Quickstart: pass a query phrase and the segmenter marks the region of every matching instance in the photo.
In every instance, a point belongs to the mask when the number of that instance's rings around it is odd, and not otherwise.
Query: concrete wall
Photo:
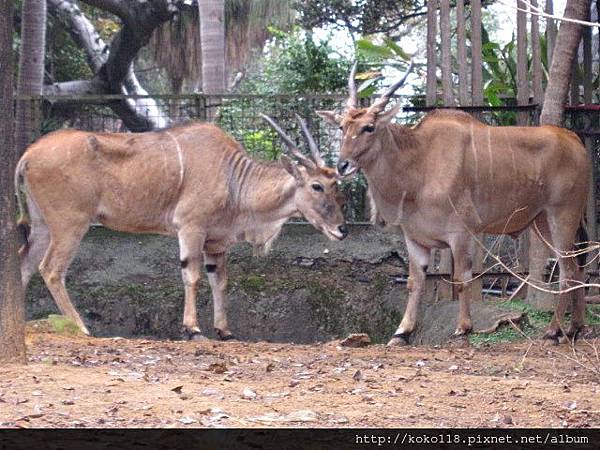
[[[230,309],[229,314],[231,328],[238,338],[251,341],[263,340],[281,342],[309,343],[340,338],[354,332],[367,332],[375,342],[386,342],[400,322],[408,294],[405,282],[408,269],[406,249],[401,235],[384,234],[370,226],[352,225],[349,237],[341,242],[331,242],[307,224],[287,224],[268,257],[253,257],[250,246],[242,243],[233,248],[228,258]],[[94,335],[131,337],[140,336],[168,339],[180,339],[183,308],[183,288],[180,272],[177,241],[173,238],[154,235],[135,235],[118,233],[102,228],[94,228],[87,234],[67,276],[67,287],[78,310]],[[428,292],[421,304],[421,320],[414,336],[414,343],[440,344],[454,332],[457,302],[446,301],[435,303],[434,283],[428,283]],[[27,297],[28,319],[38,319],[59,312],[40,278],[36,275],[29,286]],[[201,328],[208,337],[215,337],[212,327],[212,297],[205,279],[198,295],[198,311]],[[486,329],[493,318],[493,302],[482,302],[473,308],[474,324]],[[503,255],[512,244],[508,242],[504,246]]]
[[[399,322],[407,294],[405,285],[394,281],[406,274],[406,253],[401,236],[386,235],[366,226],[352,226],[349,238],[342,242],[331,242],[307,224],[288,224],[270,254],[261,258],[253,257],[249,245],[241,244],[233,248],[229,256],[230,325],[235,335],[245,340],[262,340],[304,343],[327,340],[344,336],[350,332],[366,332],[376,339],[383,340],[391,334]],[[174,238],[152,235],[119,234],[103,228],[94,228],[86,236],[68,274],[67,287],[77,308],[95,336],[146,336],[175,339],[180,337],[183,302],[183,289],[179,267],[177,242]],[[29,286],[27,297],[28,319],[38,319],[58,310],[40,278],[36,275]],[[207,335],[212,336],[212,300],[206,280],[200,291],[198,301],[200,324]]]

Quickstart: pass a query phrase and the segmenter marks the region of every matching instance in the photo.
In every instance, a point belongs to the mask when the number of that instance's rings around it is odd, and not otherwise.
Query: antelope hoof
[[[463,326],[458,326],[460,327],[457,327],[454,333],[454,336],[457,337],[461,337],[466,336],[472,332],[472,328],[471,326],[467,327]]]
[[[563,335],[563,334],[560,328],[549,328],[545,333],[543,337],[544,340],[552,341],[556,346],[558,344],[560,339]]]
[[[225,331],[218,329],[215,328],[215,331],[220,341],[226,341],[237,340],[237,338],[229,331]]]
[[[467,336],[472,333],[471,332],[472,329],[470,328],[465,329],[461,327],[459,327],[455,330],[454,331],[454,337],[463,337]]]
[[[580,333],[582,332],[584,327],[582,326],[574,326],[572,324],[568,330],[567,329],[566,336],[569,340],[569,341],[576,342],[578,338]]]
[[[82,333],[87,336],[91,336],[91,334],[84,322],[79,316],[75,317],[65,316],[65,317],[76,324],[81,332]]]
[[[409,338],[410,334],[408,333],[401,333],[399,334],[395,334],[390,340],[387,344],[388,347],[403,346],[408,346],[409,344]]]
[[[182,330],[182,336],[183,340],[196,341],[206,341],[207,339],[198,328],[190,329],[186,327],[185,326]]]

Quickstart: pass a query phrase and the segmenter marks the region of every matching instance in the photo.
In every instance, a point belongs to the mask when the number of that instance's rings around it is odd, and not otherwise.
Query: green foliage
[[[41,135],[47,134],[51,132],[55,131],[61,128],[63,124],[62,120],[58,118],[49,116],[51,117],[44,118],[44,119],[41,123],[41,129],[40,131]]]
[[[482,39],[482,55],[483,63],[484,99],[490,106],[500,106],[513,104],[517,94],[517,50],[516,39],[513,33],[511,41],[503,45],[491,41],[487,32],[483,28]],[[496,114],[498,123],[502,125],[514,125],[516,121],[516,112],[502,112]],[[542,68],[547,75],[546,41],[542,34],[540,38]],[[528,54],[528,69],[532,64],[532,57]]]
[[[387,62],[393,65],[399,60],[408,61],[410,57],[395,41],[389,38],[384,38],[382,44],[376,44],[367,38],[363,38],[356,41],[358,54],[366,59],[381,62]]]
[[[76,323],[66,316],[51,314],[48,317],[48,323],[52,331],[58,334],[63,335],[75,335],[80,334],[80,330]]]
[[[407,62],[411,57],[393,40],[389,38],[384,38],[382,44],[376,44],[371,38],[365,37],[356,41],[356,51],[359,62],[362,62],[358,68],[363,70],[358,73],[356,78],[359,80],[364,80],[359,87],[359,95],[363,97],[367,97],[376,93],[379,87],[381,79],[381,72],[372,70],[365,71],[365,66],[370,67],[376,66],[382,69],[386,67],[402,67],[403,71],[407,69]]]
[[[56,82],[69,81],[75,79],[86,79],[91,78],[93,74],[87,63],[86,57],[84,51],[77,46],[59,22],[55,19],[49,16],[47,27],[47,46],[45,62],[46,68],[46,73],[50,75],[52,82]]]
[[[514,299],[512,300],[498,303],[499,307],[506,310],[522,312],[527,315],[527,320],[522,326],[521,331],[516,330],[511,325],[503,326],[493,333],[487,334],[474,334],[469,337],[470,344],[479,345],[503,343],[521,340],[527,337],[533,337],[551,321],[552,313],[541,311],[534,308],[521,299]]]
[[[269,28],[274,37],[268,48],[268,52],[261,62],[259,71],[249,77],[242,87],[243,92],[266,95],[279,94],[331,93],[342,92],[345,88],[350,62],[338,56],[325,40],[315,41],[312,34],[296,28],[289,32]]]
[[[266,286],[266,282],[264,277],[253,275],[251,275],[245,278],[241,278],[239,281],[239,285],[242,290],[246,293],[254,296],[258,295],[265,290]]]
[[[310,33],[306,33],[297,28],[289,32],[284,32],[271,27],[270,32],[274,36],[263,57],[255,63],[253,71],[240,86],[240,91],[251,96],[256,94],[266,96],[266,98],[241,97],[229,100],[222,106],[218,124],[242,142],[251,155],[266,160],[275,160],[279,157],[282,146],[276,133],[258,116],[259,111],[274,118],[286,132],[302,146],[301,135],[293,113],[297,113],[307,119],[313,118],[315,109],[332,109],[337,105],[331,100],[323,100],[307,99],[306,96],[340,93],[340,98],[346,94],[347,77],[351,62],[338,55],[324,40],[316,41]],[[321,121],[313,121],[310,126],[327,159],[332,160],[327,154],[328,147],[325,133],[321,132],[324,126]]]
[[[416,17],[423,16],[426,12],[426,0],[420,0],[299,0],[293,5],[300,13],[299,21],[305,29],[309,29],[327,26],[331,26],[348,29],[349,32],[361,35],[366,34],[382,33],[390,35],[398,32],[400,27]]]
[[[501,302],[497,305],[501,308],[506,310],[523,312],[527,315],[527,319],[521,331],[516,330],[510,326],[505,326],[490,334],[472,334],[469,338],[470,343],[474,345],[496,344],[521,340],[527,337],[538,338],[551,321],[553,313],[536,309],[521,299],[514,299],[509,301]],[[600,325],[600,305],[588,305],[586,311],[586,323],[589,325]],[[570,314],[567,314],[565,320],[570,320]]]
[[[275,132],[268,130],[257,130],[245,132],[242,138],[245,144],[246,149],[252,154],[263,160],[275,160],[279,157],[280,151],[274,144],[275,138]]]
[[[476,346],[491,345],[518,341],[523,339],[523,336],[520,332],[509,326],[504,326],[494,332],[489,334],[471,334],[469,337],[470,344]]]
[[[600,325],[600,305],[587,305],[585,319],[587,324],[592,325]]]

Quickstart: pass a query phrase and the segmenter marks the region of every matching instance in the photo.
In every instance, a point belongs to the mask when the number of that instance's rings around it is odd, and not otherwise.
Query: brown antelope
[[[300,120],[312,157],[306,157],[272,120],[264,116],[280,135],[299,164],[295,164],[289,156],[282,155],[279,163],[261,163],[251,159],[241,145],[215,126],[204,123],[194,123],[166,130],[136,134],[94,133],[69,129],[48,134],[29,147],[18,163],[15,176],[15,186],[23,185],[31,226],[27,241],[20,251],[23,286],[38,268],[61,312],[75,321],[85,334],[89,332],[73,305],[65,288],[65,275],[79,244],[92,222],[98,222],[111,229],[135,233],[154,233],[178,236],[182,276],[185,287],[184,331],[189,338],[203,338],[197,322],[196,299],[203,261],[205,266],[214,301],[214,327],[221,340],[233,337],[227,323],[226,252],[236,241],[249,241],[257,251],[267,252],[285,222],[292,216],[302,215],[329,238],[340,240],[346,237],[347,231],[340,203],[335,169],[326,167],[304,122]],[[19,195],[20,210],[25,210]]]
[[[459,312],[456,335],[468,334],[472,328],[470,313],[472,259],[475,245],[474,234],[483,233],[517,235],[532,224],[545,241],[559,253],[560,289],[576,285],[583,277],[572,253],[576,239],[586,240],[582,219],[585,208],[591,170],[590,160],[579,138],[568,130],[552,126],[528,127],[494,127],[485,125],[468,114],[456,111],[440,110],[429,113],[419,124],[411,128],[391,123],[400,106],[384,110],[392,95],[404,82],[408,74],[368,108],[359,108],[354,80],[356,65],[349,78],[349,96],[343,116],[331,111],[316,111],[320,116],[342,129],[342,141],[337,169],[340,176],[347,176],[359,169],[365,174],[376,209],[376,219],[404,233],[409,255],[409,298],[403,319],[388,345],[405,345],[416,324],[419,299],[424,286],[426,270],[432,248],[450,248],[453,256],[455,279],[458,284]],[[575,337],[584,324],[585,301],[582,288],[574,292],[572,324],[566,335]],[[545,337],[557,340],[562,334],[562,322],[570,294],[560,294],[560,299]]]

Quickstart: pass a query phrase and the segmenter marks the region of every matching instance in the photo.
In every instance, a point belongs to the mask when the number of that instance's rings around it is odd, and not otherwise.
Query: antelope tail
[[[24,187],[24,172],[27,162],[22,158],[18,163],[15,172],[14,182],[15,184],[15,194],[17,198],[18,208],[17,230],[20,235],[20,239],[22,244],[19,250],[19,254],[22,258],[27,254],[30,245],[29,240],[30,228],[26,198],[26,194],[22,187]]]
[[[575,250],[582,250],[586,248],[589,244],[589,236],[587,230],[586,222],[583,216],[582,218],[577,233],[577,241],[575,245]],[[582,252],[576,256],[578,265],[582,267],[585,266],[586,260],[587,252]]]

